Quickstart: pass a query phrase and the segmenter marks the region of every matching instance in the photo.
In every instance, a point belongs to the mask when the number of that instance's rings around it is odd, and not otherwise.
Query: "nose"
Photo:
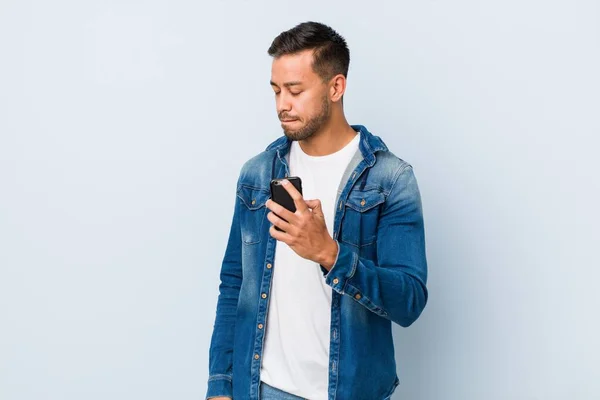
[[[282,112],[289,112],[291,109],[291,102],[289,101],[289,97],[285,95],[282,90],[277,98],[276,103],[276,107],[278,115],[279,116],[280,116]]]

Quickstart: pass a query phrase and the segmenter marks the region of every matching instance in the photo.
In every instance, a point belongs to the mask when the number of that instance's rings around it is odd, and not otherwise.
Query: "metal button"
[[[267,294],[266,293],[262,293],[261,297],[264,299],[268,298],[267,297]]]
[[[334,284],[338,284],[339,283],[339,279],[338,278],[334,278],[333,281]]]
[[[266,265],[267,269],[271,269],[272,268],[272,264],[270,263],[269,263]]]
[[[339,204],[339,208],[341,211],[342,205],[343,204],[341,200]]]
[[[260,357],[259,354],[255,354],[254,357],[257,361]]]
[[[356,297],[354,298],[358,300],[361,299],[361,295],[357,293],[355,296]]]
[[[361,204],[360,202],[361,206],[364,206],[366,203],[365,199],[362,199]]]
[[[256,201],[254,198],[251,203],[253,206],[256,202]]]
[[[352,178],[353,180],[355,178],[356,174],[356,172],[354,172]]]
[[[258,324],[258,329],[263,329],[264,325],[263,327],[263,324]]]

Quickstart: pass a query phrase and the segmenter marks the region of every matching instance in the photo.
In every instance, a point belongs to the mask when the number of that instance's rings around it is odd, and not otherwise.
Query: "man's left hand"
[[[337,244],[328,232],[320,200],[304,200],[299,191],[285,179],[282,184],[294,201],[296,208],[296,212],[292,212],[270,199],[265,204],[270,211],[267,216],[268,220],[274,225],[270,227],[269,233],[276,239],[285,243],[300,256],[318,263],[328,270],[331,269],[337,257],[338,249]],[[275,226],[279,227],[283,232],[276,230]]]

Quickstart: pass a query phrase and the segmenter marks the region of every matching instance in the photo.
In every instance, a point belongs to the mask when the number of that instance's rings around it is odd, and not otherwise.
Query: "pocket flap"
[[[376,189],[372,190],[364,191],[354,191],[350,192],[347,200],[346,205],[359,212],[364,212],[384,202],[386,197],[380,192]]]
[[[268,191],[261,189],[240,185],[237,191],[237,196],[241,199],[248,209],[252,210],[256,210],[262,207],[264,207],[267,200],[270,196],[270,191]]]

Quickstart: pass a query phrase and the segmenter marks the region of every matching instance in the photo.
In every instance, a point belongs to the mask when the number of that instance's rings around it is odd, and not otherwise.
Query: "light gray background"
[[[235,198],[235,183],[241,164],[281,134],[269,81],[271,60],[265,52],[275,35],[307,19],[329,23],[348,39],[352,58],[345,104],[349,122],[363,124],[385,140],[394,153],[413,164],[422,192],[428,249],[430,301],[421,318],[407,330],[394,326],[400,386],[394,399],[428,400],[599,399],[599,219],[600,7],[598,1],[498,1],[296,2],[105,1],[101,2],[0,0],[0,396],[1,400],[202,399],[206,388],[208,349],[215,309],[219,271]]]

